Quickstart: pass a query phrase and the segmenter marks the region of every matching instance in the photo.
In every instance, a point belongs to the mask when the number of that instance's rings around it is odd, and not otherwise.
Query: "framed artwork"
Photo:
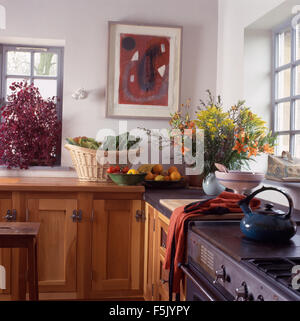
[[[107,93],[107,117],[128,118],[169,118],[170,114],[178,110],[180,99],[181,48],[182,36],[182,27],[166,27],[158,26],[136,25],[123,23],[109,22],[108,70]]]

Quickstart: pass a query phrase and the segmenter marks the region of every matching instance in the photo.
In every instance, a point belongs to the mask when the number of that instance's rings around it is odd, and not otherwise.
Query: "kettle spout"
[[[245,215],[248,216],[252,215],[253,214],[250,207],[249,208],[249,203],[248,198],[246,198],[238,202],[238,204],[242,210]]]

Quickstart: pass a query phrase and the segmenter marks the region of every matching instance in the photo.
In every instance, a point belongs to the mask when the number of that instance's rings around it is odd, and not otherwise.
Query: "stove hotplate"
[[[290,241],[283,243],[263,243],[254,241],[246,238],[242,233],[240,229],[240,221],[198,221],[193,223],[192,230],[197,234],[201,236],[209,242],[236,260],[239,261],[246,259],[291,258],[300,258],[300,227],[298,227],[297,233]]]
[[[300,296],[300,289],[293,288],[293,280],[298,272],[298,266],[300,268],[300,258],[275,258],[273,259],[252,259],[245,261],[246,265],[260,273],[265,277],[267,277],[278,282],[281,286],[286,287],[293,291]],[[292,271],[295,266],[295,272]]]

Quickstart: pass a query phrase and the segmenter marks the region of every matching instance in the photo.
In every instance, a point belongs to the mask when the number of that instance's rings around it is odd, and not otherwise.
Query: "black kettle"
[[[262,188],[254,192],[243,200],[239,201],[239,205],[246,216],[241,220],[240,225],[241,230],[244,235],[249,238],[257,241],[272,242],[274,241],[279,242],[287,241],[295,235],[297,230],[297,224],[291,220],[291,215],[293,208],[293,202],[290,196],[285,192],[274,187],[262,187]],[[265,208],[252,212],[249,205],[251,200],[258,194],[268,190],[276,191],[284,195],[288,199],[289,205],[289,209],[287,213],[281,212],[283,211],[273,209],[273,205],[269,203],[265,204]]]

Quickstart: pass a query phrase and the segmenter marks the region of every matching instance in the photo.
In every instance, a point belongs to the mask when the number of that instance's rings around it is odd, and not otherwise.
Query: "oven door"
[[[180,265],[180,267],[186,276],[187,277],[186,300],[189,301],[232,301],[233,297],[227,292],[225,292],[219,289],[210,281],[198,270],[193,269],[191,265]]]

